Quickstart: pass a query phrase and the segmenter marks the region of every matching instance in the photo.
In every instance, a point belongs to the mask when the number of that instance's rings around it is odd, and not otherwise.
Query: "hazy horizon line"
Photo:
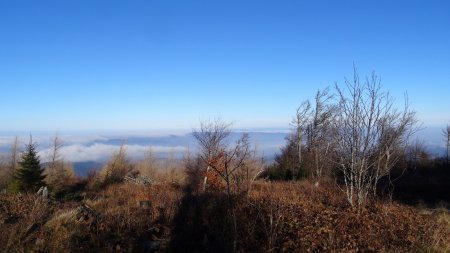
[[[147,134],[151,133],[162,134],[173,134],[177,133],[184,134],[192,133],[196,128],[141,128],[119,129],[98,129],[94,128],[92,129],[76,129],[42,130],[0,130],[0,135],[6,134],[10,135],[21,134],[19,135],[48,134],[53,134],[51,135],[60,134],[110,134]],[[278,126],[266,127],[231,127],[231,132],[244,132],[248,131],[257,132],[273,132],[280,131],[284,132],[292,129],[292,127],[286,126]]]

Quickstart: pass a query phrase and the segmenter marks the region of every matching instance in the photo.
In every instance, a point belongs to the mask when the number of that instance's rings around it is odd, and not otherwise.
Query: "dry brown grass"
[[[181,195],[181,191],[168,184],[163,185],[141,186],[129,184],[118,184],[109,187],[82,202],[54,202],[31,195],[1,195],[0,207],[1,223],[0,227],[3,232],[0,236],[0,245],[5,245],[0,251],[5,252],[27,252],[31,251],[50,252],[108,252],[117,251],[129,252],[130,250],[140,252],[148,241],[164,239],[163,233],[167,234],[169,222],[177,208],[177,202]],[[81,207],[92,209],[94,215],[78,213]],[[141,201],[150,201],[150,205],[141,207]]]
[[[149,252],[153,250],[159,252],[230,252],[231,235],[228,225],[233,213],[228,208],[226,195],[218,193],[184,193],[178,184],[164,183],[142,186],[125,183],[111,186],[99,192],[86,195],[86,200],[79,202],[74,201],[62,202],[49,201],[30,195],[0,195],[0,243],[2,252]],[[450,216],[447,209],[421,210],[396,203],[384,203],[373,201],[361,213],[351,209],[342,193],[332,185],[315,186],[306,181],[297,183],[285,182],[275,183],[257,182],[250,193],[233,197],[233,208],[237,223],[236,252],[448,252],[450,243]],[[78,213],[82,205],[95,213]]]
[[[259,190],[253,192],[250,199],[254,202],[268,204],[258,204],[263,207],[274,206],[274,217],[279,217],[277,232],[275,251],[301,252],[305,251],[332,252],[410,252],[432,249],[438,252],[446,252],[450,244],[449,227],[444,225],[442,213],[439,217],[422,215],[414,208],[395,203],[383,203],[374,201],[360,212],[351,209],[346,202],[344,196],[338,193],[336,188],[329,186],[317,188],[307,181],[298,183],[268,183],[259,185]],[[448,211],[441,210],[448,216]]]
[[[0,245],[3,245],[2,250],[5,252],[26,252],[31,249],[29,244],[39,236],[39,230],[40,228],[50,216],[52,212],[52,208],[46,200],[32,195],[6,195],[2,194],[0,197],[0,231],[2,231],[0,235]]]

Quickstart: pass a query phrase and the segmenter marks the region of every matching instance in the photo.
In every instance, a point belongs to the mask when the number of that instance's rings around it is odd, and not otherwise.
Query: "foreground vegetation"
[[[228,212],[226,195],[219,192],[197,192],[188,187],[181,187],[176,183],[164,183],[145,186],[128,183],[115,184],[97,192],[90,191],[78,192],[71,200],[57,201],[30,194],[0,194],[0,219],[2,232],[0,238],[3,252],[226,252],[340,252],[447,252],[450,248],[450,214],[446,208],[430,209],[416,208],[396,203],[384,203],[373,201],[359,213],[350,207],[344,195],[331,184],[318,188],[308,181],[298,182],[257,182],[249,194],[233,196],[234,214]],[[233,214],[236,218],[236,239],[228,226]]]

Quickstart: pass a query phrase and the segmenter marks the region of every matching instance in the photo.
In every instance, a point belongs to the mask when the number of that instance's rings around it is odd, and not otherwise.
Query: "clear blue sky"
[[[0,1],[0,130],[12,131],[112,129],[170,129],[195,127],[200,119],[218,116],[233,121],[237,127],[287,127],[297,106],[305,99],[312,97],[317,89],[343,82],[344,77],[351,77],[354,62],[362,75],[369,75],[373,69],[381,76],[383,85],[401,102],[405,91],[409,94],[410,102],[424,124],[444,126],[450,118],[450,1],[311,1],[184,1],[157,0],[137,1],[103,1],[87,0],[27,1]]]

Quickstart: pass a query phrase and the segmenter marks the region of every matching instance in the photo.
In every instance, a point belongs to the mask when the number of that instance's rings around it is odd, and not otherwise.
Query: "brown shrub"
[[[265,236],[265,240],[254,239],[255,243],[266,242],[267,246],[263,250],[272,250],[284,252],[303,252],[307,251],[330,252],[411,252],[432,247],[439,250],[446,249],[450,244],[450,237],[445,237],[450,231],[449,226],[445,227],[434,218],[421,216],[414,208],[395,203],[382,203],[374,201],[360,212],[351,209],[343,196],[337,189],[330,185],[317,188],[308,182],[298,183],[267,183],[260,185],[258,191],[254,191],[249,200],[251,204],[244,213],[263,213],[266,217],[265,221],[261,214],[255,215],[255,219],[262,226],[261,231],[269,231],[273,234]],[[252,238],[253,234],[247,233],[246,237]],[[276,238],[275,244],[271,239]],[[275,218],[279,219],[275,223]]]
[[[143,186],[126,183],[112,185],[102,191],[89,195],[84,202],[52,202],[33,195],[18,195],[0,194],[0,243],[2,252],[27,252],[31,251],[52,252],[140,252],[152,250],[175,252],[198,251],[231,252],[236,238],[236,252],[374,252],[448,252],[450,243],[450,216],[447,209],[421,210],[396,203],[384,203],[373,201],[366,208],[359,212],[351,209],[344,195],[332,185],[324,184],[316,188],[310,181],[277,183],[257,182],[250,193],[232,196],[233,209],[229,208],[229,197],[219,192],[194,193],[187,191],[184,195],[177,185],[166,183]],[[236,217],[236,235],[231,235],[230,223]],[[143,201],[150,204],[142,205]]]
[[[126,252],[135,251],[139,252],[154,241],[164,242],[169,231],[168,224],[170,219],[172,219],[177,207],[177,202],[180,196],[179,190],[169,185],[162,185],[142,186],[131,184],[115,184],[81,202],[49,202],[48,200],[31,195],[0,195],[0,228],[2,232],[0,236],[0,245],[5,245],[0,252],[27,252],[31,251],[52,252],[102,252],[121,251]],[[142,206],[140,201],[150,201],[150,205]]]

